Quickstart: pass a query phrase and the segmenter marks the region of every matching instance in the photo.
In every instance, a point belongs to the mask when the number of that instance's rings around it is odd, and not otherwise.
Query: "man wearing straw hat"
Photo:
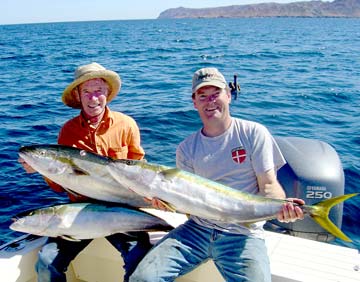
[[[58,138],[58,144],[72,146],[116,159],[142,159],[145,153],[140,144],[140,131],[134,119],[122,113],[111,111],[107,105],[119,93],[121,86],[121,80],[118,74],[94,62],[90,64],[81,66],[76,69],[74,81],[67,86],[62,95],[62,102],[71,108],[80,109],[80,114],[65,123],[61,129]],[[39,259],[36,265],[36,269],[38,273],[38,282],[66,281],[65,271],[71,262],[92,240],[84,240],[77,242],[68,241],[60,238],[49,238],[47,242],[39,252]],[[124,262],[125,274],[124,281],[128,281],[128,278],[138,263],[151,247],[148,234],[144,232],[134,232],[130,235],[116,234],[106,237],[113,246],[121,252]],[[72,202],[86,201],[87,197],[73,193],[67,193]],[[62,187],[48,179],[45,179],[51,188],[57,192],[66,192]],[[36,171],[23,161],[25,160],[19,159],[26,171],[31,173]]]

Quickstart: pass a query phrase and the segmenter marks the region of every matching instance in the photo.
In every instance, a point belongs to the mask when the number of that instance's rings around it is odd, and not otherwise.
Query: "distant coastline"
[[[168,9],[160,13],[158,19],[191,18],[241,18],[264,17],[331,17],[352,18],[356,18],[360,17],[360,0],[336,0],[331,2],[315,1],[303,2],[296,2],[284,4],[276,3],[267,3],[247,5],[235,5],[222,7],[206,8],[201,8],[197,9],[180,7],[176,8]]]

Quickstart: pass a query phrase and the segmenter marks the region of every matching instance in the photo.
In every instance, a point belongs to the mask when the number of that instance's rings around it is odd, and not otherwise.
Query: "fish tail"
[[[336,237],[348,242],[352,242],[352,240],[345,235],[334,223],[330,221],[329,217],[328,217],[330,209],[334,206],[350,198],[358,195],[360,193],[355,193],[351,194],[348,194],[328,199],[318,203],[312,206],[313,208],[310,213],[310,215],[314,220],[316,222],[323,228],[330,233]]]

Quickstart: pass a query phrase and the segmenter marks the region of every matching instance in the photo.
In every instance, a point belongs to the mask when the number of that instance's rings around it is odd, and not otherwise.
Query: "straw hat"
[[[108,83],[110,88],[110,92],[107,98],[107,104],[117,95],[120,90],[121,86],[121,81],[120,76],[116,73],[110,70],[106,69],[98,63],[94,62],[90,64],[78,67],[75,71],[74,77],[74,81],[67,86],[63,93],[62,98],[63,103],[68,106],[74,108],[81,108],[81,104],[78,98],[78,96],[74,90],[77,86],[86,81],[91,79],[98,78],[102,78]]]

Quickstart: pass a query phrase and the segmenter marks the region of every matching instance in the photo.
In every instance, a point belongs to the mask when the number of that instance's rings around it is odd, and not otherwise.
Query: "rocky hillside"
[[[222,7],[195,9],[181,7],[165,10],[159,15],[158,19],[173,18],[233,18],[266,17],[360,17],[360,0],[336,0],[332,2],[313,1],[307,2],[295,2],[286,4],[272,3],[267,3],[247,5],[237,5]]]

